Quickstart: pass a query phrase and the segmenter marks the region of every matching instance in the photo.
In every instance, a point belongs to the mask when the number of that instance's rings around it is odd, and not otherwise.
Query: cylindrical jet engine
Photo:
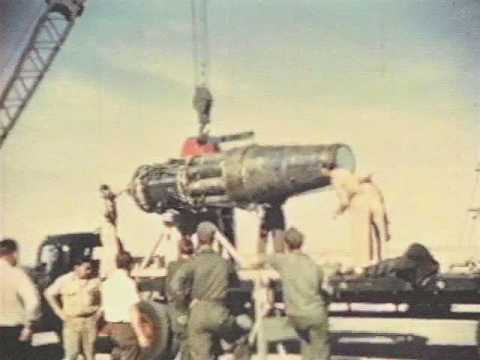
[[[141,209],[147,212],[157,212],[161,213],[170,208],[192,210],[208,207],[247,207],[252,204],[263,204],[283,202],[289,197],[330,185],[329,179],[320,175],[322,165],[334,164],[353,171],[355,167],[355,158],[349,146],[342,144],[332,145],[282,146],[261,146],[255,145],[236,148],[220,153],[197,156],[185,159],[173,160],[163,164],[145,165],[138,168],[129,186],[129,192]]]

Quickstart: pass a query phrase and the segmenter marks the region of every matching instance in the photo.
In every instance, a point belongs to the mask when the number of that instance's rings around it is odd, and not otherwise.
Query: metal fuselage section
[[[173,160],[163,164],[145,165],[138,168],[129,187],[129,192],[143,211],[161,213],[170,208],[178,209],[199,210],[206,207],[235,207],[246,208],[253,204],[281,203],[290,197],[330,185],[329,178],[320,175],[320,170],[323,165],[333,163],[353,171],[355,164],[353,153],[346,144],[295,146],[261,146],[255,145],[236,148],[221,153],[196,156],[187,159]]]

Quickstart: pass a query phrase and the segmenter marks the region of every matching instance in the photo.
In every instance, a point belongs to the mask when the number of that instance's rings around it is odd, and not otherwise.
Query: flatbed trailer
[[[478,359],[478,321],[480,317],[480,274],[465,273],[461,274],[437,274],[421,289],[415,289],[403,280],[390,276],[377,278],[338,276],[331,277],[329,283],[331,290],[329,308],[332,349],[334,356],[358,358],[448,360],[457,359]],[[228,304],[233,314],[248,313],[259,323],[254,344],[258,359],[264,359],[273,354],[298,354],[299,346],[297,336],[285,317],[280,280],[274,270],[239,270],[228,295]],[[39,264],[46,246],[57,246],[63,253],[64,259],[70,258],[65,250],[94,253],[94,248],[102,244],[97,234],[69,234],[48,238],[39,252]],[[146,299],[162,301],[161,290],[164,286],[165,269],[151,268],[136,268],[131,275],[139,280],[139,286]],[[38,360],[42,352],[49,354],[45,359],[61,359],[58,338],[50,333],[47,325],[44,331],[36,336]],[[76,247],[81,242],[84,247]]]

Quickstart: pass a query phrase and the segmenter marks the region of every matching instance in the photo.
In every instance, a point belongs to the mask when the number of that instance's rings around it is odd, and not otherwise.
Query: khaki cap
[[[285,231],[285,242],[289,247],[296,248],[300,247],[303,243],[304,239],[304,235],[298,230],[294,227],[291,227]]]
[[[197,236],[202,239],[207,238],[211,236],[217,231],[217,227],[213,223],[208,221],[205,221],[200,223],[197,227]]]

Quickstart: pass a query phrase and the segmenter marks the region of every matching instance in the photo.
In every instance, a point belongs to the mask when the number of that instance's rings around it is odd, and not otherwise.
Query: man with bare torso
[[[329,164],[321,168],[321,175],[330,178],[331,183],[335,190],[340,203],[339,207],[335,213],[335,217],[342,214],[349,208],[352,218],[352,242],[351,249],[356,258],[356,264],[363,266],[373,261],[379,261],[382,257],[381,247],[383,242],[390,240],[389,226],[389,222],[382,193],[376,184],[372,181],[371,176],[363,177],[359,177],[348,170],[336,167],[335,164]]]

